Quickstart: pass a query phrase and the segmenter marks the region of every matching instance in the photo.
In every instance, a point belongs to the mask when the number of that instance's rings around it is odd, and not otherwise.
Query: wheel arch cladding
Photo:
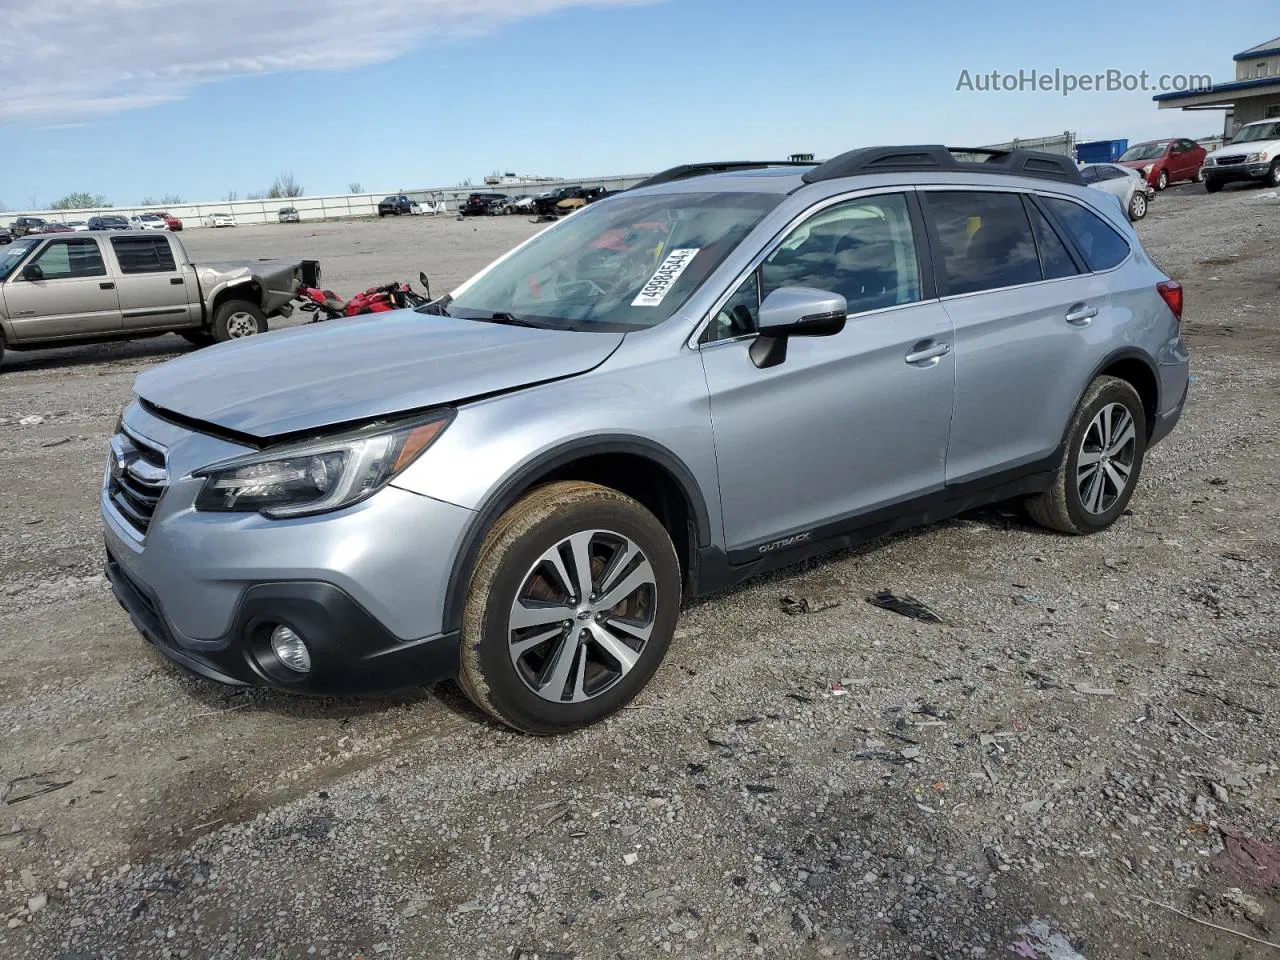
[[[675,456],[657,444],[634,437],[596,438],[572,443],[542,454],[521,467],[485,500],[463,539],[446,591],[443,630],[455,630],[460,626],[463,607],[480,548],[495,522],[510,506],[533,488],[557,481],[576,480],[597,483],[628,495],[650,510],[670,535],[680,563],[682,579],[687,587],[693,574],[697,548],[710,545],[710,519],[707,506],[692,472]]]
[[[1126,381],[1136,390],[1143,405],[1148,437],[1152,434],[1156,425],[1159,408],[1159,381],[1157,375],[1150,362],[1138,354],[1127,354],[1109,360],[1104,367],[1097,372],[1094,376],[1109,376]]]

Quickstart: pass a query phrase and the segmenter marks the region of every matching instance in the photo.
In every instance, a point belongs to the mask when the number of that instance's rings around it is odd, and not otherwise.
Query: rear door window
[[[177,268],[170,244],[167,238],[162,236],[140,236],[136,237],[112,237],[111,242],[122,273],[133,274],[175,272]]]
[[[1067,248],[1052,226],[1040,211],[1031,205],[1029,211],[1041,263],[1042,272],[1045,279],[1058,279],[1078,274],[1079,270]]]
[[[941,278],[944,294],[957,295],[1039,282],[1043,277],[1032,226],[1019,194],[1003,192],[956,191],[929,191],[922,195],[926,198],[926,215],[932,222],[941,250]]]
[[[1080,204],[1060,198],[1042,197],[1043,201],[1052,214],[1056,217],[1081,253],[1090,270],[1097,272],[1111,269],[1120,264],[1130,254],[1130,247],[1124,237],[1101,218]]]

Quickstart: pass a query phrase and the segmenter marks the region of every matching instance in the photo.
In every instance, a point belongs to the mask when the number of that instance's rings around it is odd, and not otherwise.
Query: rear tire
[[[1107,528],[1123,513],[1140,478],[1147,440],[1146,413],[1137,391],[1127,381],[1102,375],[1086,389],[1068,428],[1063,459],[1048,489],[1026,502],[1027,511],[1037,524],[1053,530],[1074,535],[1092,534]]]
[[[212,328],[213,338],[219,343],[267,332],[267,322],[265,314],[258,306],[247,301],[239,300],[229,300],[224,302],[217,308]]]
[[[459,684],[476,705],[510,727],[534,735],[562,734],[593,724],[621,709],[641,691],[661,663],[675,629],[681,597],[680,568],[672,542],[659,521],[640,504],[615,490],[584,482],[558,482],[535,489],[509,508],[498,520],[481,547],[463,612]],[[607,609],[596,604],[606,603],[611,592],[617,601]]]

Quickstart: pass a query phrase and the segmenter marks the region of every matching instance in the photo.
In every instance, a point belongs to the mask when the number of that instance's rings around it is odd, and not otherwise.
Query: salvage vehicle
[[[1203,170],[1206,191],[1213,193],[1219,191],[1229,182],[1251,181],[1273,187],[1280,187],[1280,120],[1273,119],[1250,123],[1241,126],[1229,143],[1208,155]]]
[[[282,208],[278,211],[278,221],[281,223],[300,223],[300,216],[296,207],[289,206]]]
[[[626,705],[652,678],[671,643],[683,598],[708,595],[766,571],[995,501],[1022,499],[1035,522],[1070,535],[1104,531],[1124,515],[1148,450],[1178,423],[1188,390],[1188,351],[1179,333],[1183,290],[1152,261],[1116,201],[1085,185],[1071,158],[1014,150],[967,161],[941,145],[859,148],[818,165],[762,162],[679,167],[583,209],[532,237],[445,296],[417,309],[331,322],[203,351],[143,371],[111,444],[100,493],[109,583],[138,630],[168,658],[212,680],[313,693],[432,682],[453,675],[480,707],[518,730],[549,735],[595,723]]]
[[[76,220],[74,221],[67,221],[65,225],[70,228],[74,232],[84,232],[88,230],[88,226],[87,221]]]
[[[1109,163],[1086,164],[1080,168],[1082,177],[1088,185],[1103,192],[1114,195],[1120,202],[1130,220],[1135,222],[1144,218],[1157,191],[1135,170]]]
[[[90,217],[86,224],[89,231],[101,231],[132,230],[131,222],[123,216],[117,215],[102,215]]]
[[[460,209],[460,213],[465,216],[490,215],[501,213],[505,205],[510,199],[507,194],[497,193],[471,193]]]
[[[390,215],[416,215],[421,213],[421,208],[418,203],[403,195],[395,195],[386,197],[378,203],[378,213],[379,217]]]
[[[4,245],[12,242],[14,238],[10,228],[4,226],[0,226],[0,245]]]
[[[232,214],[225,212],[215,212],[206,217],[204,221],[205,226],[214,228],[229,227],[237,227],[237,222],[235,218]]]
[[[603,197],[607,193],[603,187],[595,187],[591,188],[579,188],[571,195],[565,197],[558,201],[555,208],[557,213],[562,214],[570,213]]]
[[[510,197],[503,206],[503,212],[509,215],[528,214],[533,213],[535,208],[535,196]]]
[[[134,232],[127,234],[103,233],[72,234],[64,237],[28,236],[17,240],[0,252],[0,359],[7,349],[44,348],[68,343],[127,338],[175,332],[198,344],[242,338],[267,331],[268,317],[289,315],[295,294],[303,280],[318,281],[319,267],[313,262],[265,260],[192,264],[180,240],[169,232]]]
[[[161,212],[159,216],[164,219],[168,228],[172,232],[180,232],[183,228],[183,221],[180,219],[166,212]]]
[[[1171,183],[1199,180],[1207,151],[1193,140],[1183,138],[1140,143],[1132,146],[1124,152],[1116,164],[1139,171],[1146,181],[1158,191],[1166,189]]]
[[[32,217],[19,217],[10,223],[9,228],[9,232],[13,238],[21,237],[29,233],[36,232],[49,222],[42,218]]]
[[[580,185],[561,186],[557,189],[535,196],[535,211],[538,215],[545,216],[554,215],[558,204],[563,200],[578,195],[584,188]]]
[[[28,236],[68,233],[75,232],[72,227],[66,224],[51,221],[45,224],[37,230],[29,231]]]

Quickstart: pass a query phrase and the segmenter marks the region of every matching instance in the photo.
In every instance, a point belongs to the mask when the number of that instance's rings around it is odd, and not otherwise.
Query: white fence
[[[270,200],[211,201],[163,206],[120,206],[104,209],[14,211],[0,216],[6,222],[18,216],[33,216],[57,222],[82,221],[99,214],[114,214],[129,217],[143,213],[166,212],[182,220],[185,227],[201,227],[213,213],[230,213],[240,225],[278,222],[278,211],[285,207],[294,206],[303,222],[377,216],[377,203],[385,197],[404,195],[418,202],[426,213],[455,215],[470,193],[495,192],[515,196],[544,193],[563,185],[599,186],[611,190],[624,189],[641,181],[647,174],[542,182],[521,186],[486,186],[434,188],[340,195],[316,196]]]
[[[376,216],[378,202],[385,196],[405,195],[418,202],[425,212],[454,215],[469,194],[480,192],[495,192],[517,197],[547,192],[563,185],[578,185],[616,190],[634,186],[649,174],[636,174],[541,182],[520,186],[461,186],[340,195],[314,196],[272,200],[209,201],[161,206],[122,206],[106,209],[21,211],[0,215],[0,219],[21,216],[34,216],[59,222],[86,220],[91,216],[106,213],[127,216],[164,211],[183,220],[185,227],[201,227],[213,213],[231,213],[239,224],[277,223],[279,209],[292,205],[304,222]],[[1019,139],[1001,144],[989,145],[982,149],[1009,149],[1018,147],[1074,156],[1076,137],[1073,132],[1050,137]]]

